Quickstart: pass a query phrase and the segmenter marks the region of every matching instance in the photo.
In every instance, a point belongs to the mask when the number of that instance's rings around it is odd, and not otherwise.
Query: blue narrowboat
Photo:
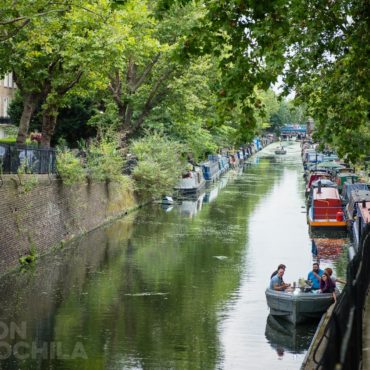
[[[208,161],[201,164],[204,178],[206,181],[210,181],[212,182],[218,179],[221,173],[219,164],[219,160],[218,156],[209,156],[209,160]]]

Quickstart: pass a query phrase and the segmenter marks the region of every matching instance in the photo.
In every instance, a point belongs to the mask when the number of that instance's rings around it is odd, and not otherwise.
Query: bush
[[[87,164],[90,178],[95,181],[109,181],[122,182],[123,180],[122,169],[123,171],[123,158],[120,153],[117,149],[117,145],[115,141],[108,141],[107,139],[103,139],[99,142],[93,143],[89,148],[87,155]]]
[[[167,194],[172,193],[174,187],[177,183],[185,165],[185,161],[182,158],[182,154],[186,151],[183,145],[164,136],[157,134],[148,135],[141,139],[134,141],[131,146],[131,151],[138,157],[138,163],[133,172],[133,177],[136,183],[137,190],[145,197],[154,198]]]
[[[5,137],[0,139],[0,143],[4,144],[15,145],[16,143],[16,137]],[[26,140],[26,145],[29,146],[34,147],[38,147],[37,142],[36,144],[29,139]]]
[[[77,183],[82,183],[86,178],[86,172],[83,165],[80,160],[73,154],[71,150],[67,149],[57,151],[57,168],[59,175],[64,183],[67,185],[71,185]]]

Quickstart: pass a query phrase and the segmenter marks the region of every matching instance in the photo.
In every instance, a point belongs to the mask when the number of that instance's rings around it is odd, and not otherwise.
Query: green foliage
[[[138,159],[138,164],[133,173],[133,177],[136,182],[136,187],[140,194],[145,197],[152,198],[158,197],[172,192],[184,168],[185,163],[181,156],[185,151],[185,147],[180,143],[162,135],[156,134],[147,134],[144,138],[134,141],[131,146],[132,153],[136,155]]]
[[[19,258],[19,262],[21,266],[21,268],[29,268],[29,267],[34,265],[36,261],[38,255],[37,254],[36,248],[34,244],[32,244],[30,250],[29,249],[29,254],[22,256]]]
[[[112,181],[117,182],[124,181],[122,173],[123,167],[123,158],[121,154],[117,149],[117,142],[108,140],[104,138],[99,141],[94,142],[89,146],[87,154],[87,162],[89,177],[94,181]]]
[[[58,173],[65,185],[70,185],[84,182],[86,179],[86,172],[80,158],[77,158],[71,150],[65,148],[62,150],[58,150],[57,155],[57,169]]]
[[[20,165],[17,170],[17,174],[19,181],[19,185],[18,189],[23,193],[26,193],[30,191],[35,188],[38,184],[38,179],[37,175],[33,175],[29,166],[27,159],[23,159],[20,164]]]
[[[101,136],[105,137],[113,132],[117,132],[119,128],[120,124],[118,113],[118,109],[116,105],[112,101],[106,100],[104,106],[104,110],[97,110],[94,114],[89,120],[87,124],[95,128]]]

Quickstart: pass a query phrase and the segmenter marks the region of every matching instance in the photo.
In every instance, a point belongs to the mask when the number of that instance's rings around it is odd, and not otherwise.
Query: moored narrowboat
[[[213,157],[207,161],[201,164],[204,178],[207,181],[213,182],[219,178],[221,173],[218,158],[216,155],[215,158]]]
[[[202,169],[196,166],[193,169],[186,172],[182,175],[182,177],[174,189],[180,195],[191,195],[198,194],[205,186],[205,180],[203,176]]]
[[[322,180],[322,184],[327,184],[327,181],[330,181],[331,183],[330,176],[327,172],[323,171],[315,171],[309,175],[306,188],[306,197],[310,193],[312,185],[319,180]]]
[[[348,172],[343,172],[345,173],[338,173],[335,180],[338,186],[339,191],[341,192],[344,184],[345,182],[354,184],[354,183],[358,182],[358,177],[356,174]]]
[[[369,189],[367,184],[365,183],[353,183],[345,182],[343,185],[342,191],[341,194],[343,204],[346,205],[348,204],[351,198],[351,193],[354,192],[362,190],[360,191],[368,191]]]
[[[314,189],[310,208],[308,214],[308,222],[311,228],[346,228],[347,226],[342,206],[342,204],[337,188],[327,188],[319,187]]]
[[[364,234],[365,230],[370,223],[370,200],[368,195],[364,195],[362,201],[356,203],[354,207],[354,215],[352,227],[352,231],[355,247],[358,251],[361,241]]]

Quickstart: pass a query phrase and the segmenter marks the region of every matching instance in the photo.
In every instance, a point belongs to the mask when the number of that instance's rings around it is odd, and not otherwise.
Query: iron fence
[[[12,145],[0,144],[0,173],[7,174],[12,174],[17,173],[21,170],[22,172],[36,174],[49,174],[56,173],[56,154],[55,149],[44,149],[28,147],[19,147]]]
[[[365,229],[363,235],[358,252],[355,254],[354,250],[350,250],[350,261],[347,270],[347,283],[339,297],[320,341],[313,350],[313,359],[316,364],[316,369],[320,369],[351,370],[360,369],[362,365],[362,356],[363,316],[365,303],[370,282],[370,225],[368,224]],[[323,340],[327,342],[326,348],[321,355],[319,349]]]

